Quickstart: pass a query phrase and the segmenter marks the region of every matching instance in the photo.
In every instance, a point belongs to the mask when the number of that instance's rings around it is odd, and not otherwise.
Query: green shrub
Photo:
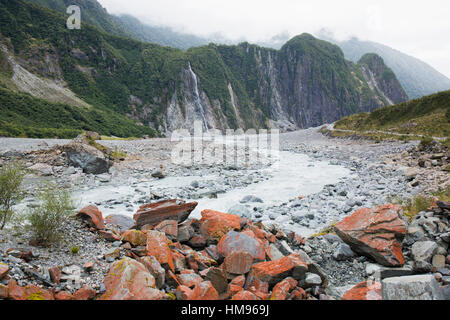
[[[13,206],[18,203],[22,200],[25,194],[21,187],[24,178],[26,174],[26,172],[20,164],[15,163],[9,165],[3,166],[0,170],[0,230],[2,230],[5,226],[11,219],[14,215]]]
[[[45,245],[59,241],[62,235],[62,226],[69,218],[74,208],[74,204],[70,192],[66,190],[60,189],[51,184],[48,184],[39,192],[38,197],[40,204],[39,206],[30,210],[27,214],[27,219],[30,224],[29,227],[33,235],[34,240],[41,244]]]
[[[71,249],[71,253],[75,255],[78,254],[79,250],[79,247],[75,246],[74,245]]]

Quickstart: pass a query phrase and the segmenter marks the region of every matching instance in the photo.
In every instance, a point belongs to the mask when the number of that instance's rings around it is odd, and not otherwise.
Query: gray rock
[[[263,200],[253,195],[247,195],[249,196],[246,196],[239,202],[244,203],[263,203]]]
[[[312,287],[313,286],[317,286],[322,284],[322,280],[320,276],[314,273],[311,273],[309,272],[305,274],[305,282],[306,286]]]
[[[70,164],[76,167],[82,168],[84,173],[91,174],[102,174],[108,172],[110,165],[109,159],[107,159],[103,153],[92,146],[75,141],[72,142],[64,147]]]
[[[227,213],[232,214],[234,214],[244,218],[251,219],[252,217],[252,213],[250,209],[246,206],[245,205],[237,204],[228,209]]]
[[[338,260],[336,261],[341,261],[346,260],[355,256],[356,255],[352,250],[349,245],[348,245],[344,243],[340,243],[333,254],[334,259]]]
[[[439,290],[439,284],[436,280],[433,275],[416,275],[412,276],[389,278],[382,280],[382,292],[383,300],[441,300],[442,296]]]
[[[420,261],[431,262],[431,259],[435,253],[438,248],[438,246],[435,242],[431,241],[419,241],[415,243],[414,243],[411,248],[411,253],[413,258],[416,262]]]

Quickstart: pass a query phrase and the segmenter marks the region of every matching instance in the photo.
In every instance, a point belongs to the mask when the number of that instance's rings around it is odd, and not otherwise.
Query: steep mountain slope
[[[415,134],[445,137],[450,137],[450,90],[439,93],[396,105],[379,108],[370,113],[364,113],[352,115],[342,119],[335,123],[335,128],[339,129],[363,131],[377,130],[394,132],[404,134]]]
[[[132,33],[134,38],[140,40],[157,44],[164,46],[168,46],[185,50],[189,48],[205,45],[214,41],[189,34],[176,32],[170,28],[147,25],[130,15],[120,15],[115,18],[128,30]]]
[[[367,41],[362,41],[356,38],[341,42],[337,41],[330,37],[321,37],[340,46],[344,53],[346,58],[356,63],[361,57],[367,53],[375,53],[382,57],[387,65],[393,70],[409,97],[413,99],[450,89],[450,79],[443,75],[427,64],[420,60],[384,45],[378,43]]]
[[[67,8],[71,5],[76,5],[80,7],[82,16],[82,23],[86,23],[94,26],[106,32],[114,35],[130,37],[137,37],[134,33],[126,28],[117,18],[111,15],[95,0],[27,0],[38,5],[63,13],[66,13]]]
[[[380,70],[388,70],[382,63],[374,69],[369,65],[362,66],[345,60],[342,52],[337,46],[305,34],[293,38],[279,50],[268,49],[246,43],[237,46],[213,45],[194,48],[184,51],[106,34],[86,23],[81,30],[68,30],[65,26],[67,16],[32,4],[24,0],[14,0],[0,4],[0,31],[4,42],[21,66],[39,77],[63,83],[82,100],[93,107],[125,115],[160,132],[169,132],[181,128],[191,128],[195,120],[201,121],[204,127],[222,129],[240,127],[244,129],[277,126],[287,130],[319,125],[325,122],[333,122],[342,117],[356,112],[369,111],[399,99],[404,93],[394,76],[387,82],[380,81],[383,77],[376,76],[367,81],[365,71],[377,75]]]

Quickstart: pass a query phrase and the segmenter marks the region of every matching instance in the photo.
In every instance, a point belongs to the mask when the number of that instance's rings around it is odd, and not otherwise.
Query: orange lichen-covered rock
[[[372,281],[367,281],[357,285],[345,293],[342,299],[345,300],[382,300],[382,287],[381,283]]]
[[[81,218],[88,222],[88,224],[95,228],[99,230],[103,230],[104,228],[104,222],[102,214],[96,206],[92,205],[91,205],[82,209],[78,212],[76,216]]]
[[[187,203],[182,200],[175,199],[173,200],[167,200],[149,204],[140,207],[137,212],[134,216],[135,224],[136,229],[141,229],[144,225],[155,226],[161,222],[167,220],[174,220],[180,223],[186,220],[192,211],[194,210],[198,203],[196,202]]]
[[[2,284],[0,284],[0,299],[7,299],[9,294],[8,293],[8,286],[6,286]]]
[[[296,287],[298,283],[299,282],[292,278],[286,278],[286,279],[276,284],[272,291],[271,295],[270,300],[286,300],[291,290],[292,290]]]
[[[259,261],[264,261],[266,257],[264,246],[264,242],[259,239],[252,237],[245,232],[240,232],[230,231],[221,239],[217,246],[217,251],[221,256],[226,257],[233,253],[233,252],[242,251],[248,252],[254,260]]]
[[[250,272],[249,277],[253,277],[265,282],[269,283],[270,285],[274,285],[279,282],[285,278],[290,276],[297,280],[303,280],[305,274],[308,270],[308,265],[301,258],[299,254],[295,253],[280,259],[272,261],[263,262],[253,265]]]
[[[20,287],[15,280],[10,280],[8,284],[8,295],[9,299],[16,300],[54,300],[53,294],[47,290],[41,288],[34,285],[28,285],[24,287]]]
[[[401,243],[406,233],[406,224],[401,218],[401,214],[402,208],[396,205],[388,204],[371,209],[364,208],[359,210],[335,225],[335,230],[341,239],[351,246],[354,251],[370,256],[379,263],[386,266],[402,266],[404,262]]]
[[[154,229],[161,232],[165,233],[168,238],[172,240],[176,240],[178,236],[178,221],[172,220],[165,220],[158,224]]]
[[[175,292],[175,297],[176,295],[177,300],[191,300],[192,294],[193,294],[193,290],[185,286],[181,285],[179,286],[178,286]]]
[[[106,290],[99,300],[165,300],[169,297],[155,288],[155,279],[148,271],[144,265],[130,258],[125,258],[112,264],[104,282]]]
[[[97,293],[96,290],[93,289],[89,286],[85,285],[74,293],[73,296],[74,300],[90,300],[94,299]]]
[[[242,301],[260,300],[256,295],[251,292],[247,291],[241,291],[232,296],[232,300]]]
[[[191,296],[191,300],[218,300],[219,298],[219,294],[210,281],[205,281],[201,283],[196,285]]]
[[[203,282],[203,278],[199,275],[195,273],[193,273],[187,274],[186,273],[178,275],[178,278],[181,284],[181,285],[185,286],[189,288],[193,288],[194,287],[198,284],[202,282]]]
[[[7,264],[3,263],[0,262],[0,279],[2,278],[6,275],[10,268],[9,267]]]
[[[74,298],[72,294],[66,291],[61,291],[55,294],[55,300],[74,300]]]
[[[240,223],[241,219],[239,216],[216,211],[210,210],[204,210],[200,213],[202,214],[202,218],[200,221],[200,231],[202,235],[208,239],[215,240],[219,240],[227,233],[232,230],[240,230],[241,226]]]
[[[253,263],[253,258],[251,254],[246,251],[235,251],[230,254],[225,258],[224,263],[224,267],[227,272],[233,274],[240,275],[248,273]]]
[[[126,230],[122,235],[122,239],[120,240],[128,242],[132,245],[135,246],[145,246],[147,241],[147,236],[144,232],[137,230]]]
[[[165,235],[166,234],[154,230],[150,230],[152,231],[147,231],[147,254],[156,258],[159,262],[165,269],[169,268],[175,273],[175,269],[172,255],[171,250],[169,246],[169,241]]]

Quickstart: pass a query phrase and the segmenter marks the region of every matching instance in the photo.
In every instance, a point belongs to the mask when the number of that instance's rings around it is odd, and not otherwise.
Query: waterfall
[[[198,88],[198,80],[196,75],[192,70],[190,62],[189,63],[189,71],[194,82],[194,102],[196,110],[200,112],[202,118],[204,130],[208,132],[208,126],[207,121],[205,116],[205,112],[203,107],[201,101]]]

